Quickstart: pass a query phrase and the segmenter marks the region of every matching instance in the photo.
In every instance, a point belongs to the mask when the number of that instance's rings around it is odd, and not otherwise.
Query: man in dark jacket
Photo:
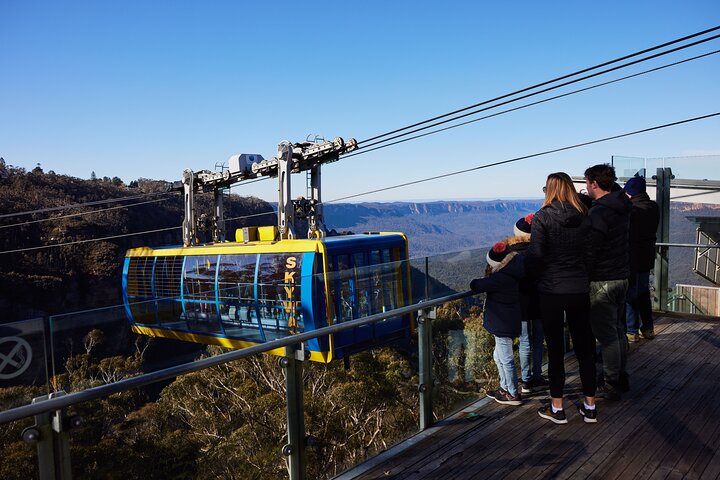
[[[654,339],[654,328],[649,287],[649,279],[650,271],[654,268],[656,235],[659,222],[659,209],[657,203],[651,200],[646,192],[646,182],[644,177],[638,176],[632,178],[626,182],[624,189],[632,204],[632,210],[630,218],[630,273],[628,291],[626,301],[626,322],[629,341],[639,341],[638,328],[645,339]]]
[[[611,165],[603,164],[588,168],[585,172],[587,193],[594,200],[589,212],[592,228],[590,240],[590,298],[591,304],[590,319],[593,332],[601,348],[603,364],[603,373],[605,384],[597,393],[610,399],[620,400],[620,393],[628,389],[628,378],[626,370],[627,346],[624,311],[625,300],[630,272],[629,267],[629,221],[632,205],[625,193],[615,182],[617,180],[614,169]]]

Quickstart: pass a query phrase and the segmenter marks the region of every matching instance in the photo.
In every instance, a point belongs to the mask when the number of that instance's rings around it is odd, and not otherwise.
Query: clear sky
[[[271,158],[280,140],[302,141],[309,135],[354,137],[360,140],[720,24],[719,0],[566,2],[390,1],[339,2],[205,1],[68,1],[0,0],[0,154],[8,164],[88,178],[93,171],[99,176],[179,180],[183,169],[211,169],[235,153],[258,153]],[[325,200],[425,177],[720,111],[720,54],[708,58],[327,165],[322,173]],[[357,199],[361,201],[383,200],[538,197],[547,172],[561,170],[576,176],[591,164],[609,161],[611,155],[655,157],[720,154],[720,117],[710,120]],[[720,48],[717,40],[637,67],[635,72]],[[276,201],[276,182],[268,181],[233,188],[234,192]],[[720,166],[711,162],[705,178],[720,178]],[[299,178],[293,196],[304,194],[304,178]]]

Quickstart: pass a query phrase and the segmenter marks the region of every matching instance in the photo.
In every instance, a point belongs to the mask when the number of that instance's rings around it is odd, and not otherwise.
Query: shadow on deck
[[[437,425],[338,477],[342,479],[402,479],[579,478],[623,479],[640,478],[720,478],[720,322],[664,317],[657,320],[655,339],[632,344],[628,361],[631,389],[620,401],[598,400],[598,424],[586,424],[576,411],[582,400],[574,355],[567,358],[566,408],[569,424],[558,426],[537,416],[536,409],[549,398],[546,392],[529,396],[521,407],[502,406],[489,400],[482,400]]]

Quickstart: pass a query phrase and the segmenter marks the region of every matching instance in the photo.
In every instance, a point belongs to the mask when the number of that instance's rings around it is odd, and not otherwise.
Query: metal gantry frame
[[[277,156],[270,159],[264,159],[261,155],[253,154],[232,155],[229,160],[229,169],[216,172],[205,170],[194,172],[189,169],[183,171],[182,181],[172,183],[171,190],[183,191],[184,199],[183,244],[187,247],[198,244],[198,222],[201,218],[196,215],[194,197],[195,193],[214,193],[214,207],[210,224],[212,232],[212,241],[216,243],[225,241],[226,234],[224,216],[223,192],[234,184],[261,177],[278,177],[278,228],[281,239],[299,238],[296,229],[295,220],[299,218],[307,218],[309,227],[308,238],[317,238],[326,235],[322,215],[321,192],[321,166],[338,160],[341,155],[357,149],[357,141],[352,138],[346,141],[338,137],[331,141],[294,143],[283,141],[278,144]],[[292,201],[291,192],[291,173],[308,172],[309,177],[307,197]]]

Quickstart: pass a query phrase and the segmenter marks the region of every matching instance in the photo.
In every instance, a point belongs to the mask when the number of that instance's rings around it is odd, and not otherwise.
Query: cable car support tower
[[[211,221],[212,241],[216,243],[224,242],[226,237],[224,216],[223,191],[237,183],[262,177],[278,177],[278,234],[280,239],[299,239],[294,220],[307,218],[308,222],[308,238],[322,238],[326,233],[323,218],[321,198],[321,166],[338,160],[340,155],[353,151],[357,148],[357,141],[353,138],[346,141],[339,137],[331,141],[294,143],[283,141],[278,145],[276,157],[265,159],[259,154],[242,154],[230,156],[229,169],[219,172],[205,170],[194,172],[189,169],[183,171],[182,181],[172,183],[172,190],[184,192],[183,245],[187,247],[197,245],[198,219],[195,214],[194,195],[198,193],[214,193],[214,207]],[[291,200],[290,173],[308,172],[307,197]]]

